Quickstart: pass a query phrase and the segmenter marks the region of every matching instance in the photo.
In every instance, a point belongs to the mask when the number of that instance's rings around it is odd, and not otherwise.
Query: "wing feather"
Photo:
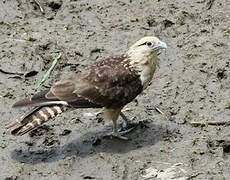
[[[121,107],[132,101],[143,89],[138,73],[134,70],[128,67],[128,60],[125,56],[116,57],[108,58],[93,64],[90,68],[76,75],[74,78],[62,81],[59,81],[52,86],[49,90],[45,91],[35,94],[32,98],[23,100],[16,103],[13,107],[18,107],[28,105],[36,106],[41,105],[46,105],[58,103],[66,103],[75,107],[81,108],[82,107],[110,107],[114,108]]]

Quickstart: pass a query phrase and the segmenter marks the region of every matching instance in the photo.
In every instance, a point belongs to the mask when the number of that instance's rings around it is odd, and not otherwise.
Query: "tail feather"
[[[9,123],[6,127],[8,129],[15,127],[13,128],[16,129],[23,125],[24,124],[28,123],[30,119],[28,117],[40,109],[41,109],[41,107],[37,107],[35,108],[34,108],[28,112],[26,113],[18,119],[15,120]]]
[[[46,106],[59,104],[62,105],[67,105],[69,104],[65,101],[55,100],[45,100],[47,101],[41,100],[35,100],[28,98],[24,99],[23,99],[19,101],[12,105],[14,106],[11,107],[15,108],[19,108],[22,107],[31,106],[35,107],[36,106]]]
[[[12,135],[19,136],[23,135],[35,129],[44,123],[61,113],[66,110],[65,109],[64,106],[58,105],[54,105],[56,106],[50,106],[38,107],[33,109],[28,113],[20,118],[15,120],[5,127],[8,129],[10,129]]]
[[[12,107],[15,107],[13,108],[17,107],[30,106],[32,103],[33,105],[33,103],[30,98],[25,98],[27,99],[23,99],[19,101],[18,100],[15,104],[14,103]]]

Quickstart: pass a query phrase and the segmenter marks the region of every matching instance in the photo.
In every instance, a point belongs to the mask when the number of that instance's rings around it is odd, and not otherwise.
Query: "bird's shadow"
[[[131,132],[127,136],[131,139],[127,141],[116,139],[105,138],[101,136],[107,130],[89,132],[83,135],[79,136],[75,139],[71,141],[66,144],[51,148],[42,148],[34,150],[29,149],[25,150],[20,149],[16,149],[11,153],[11,157],[16,160],[23,163],[32,164],[53,162],[69,157],[75,156],[84,157],[98,153],[102,152],[111,153],[118,153],[122,154],[133,150],[143,148],[141,147],[151,146],[162,140],[162,139],[174,136],[177,130],[177,126],[172,128],[167,125],[158,125],[151,123],[145,124],[141,123]]]

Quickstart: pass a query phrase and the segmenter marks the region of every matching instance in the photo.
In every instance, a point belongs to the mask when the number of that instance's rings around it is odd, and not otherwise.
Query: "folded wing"
[[[14,104],[14,107],[29,106],[44,106],[57,104],[68,105],[78,108],[104,107],[113,108],[121,107],[132,101],[142,90],[142,85],[138,73],[127,66],[128,61],[125,57],[121,56],[121,57],[108,58],[102,61],[95,63],[88,69],[76,75],[76,77],[64,81],[60,81],[54,84],[49,90],[41,92],[36,94],[31,98],[24,99]]]

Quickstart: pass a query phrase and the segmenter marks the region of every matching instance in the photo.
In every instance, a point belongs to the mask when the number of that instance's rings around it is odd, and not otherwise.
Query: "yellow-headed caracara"
[[[161,50],[167,48],[166,44],[153,36],[149,36],[141,39],[131,46],[125,54],[121,56],[109,57],[93,64],[82,72],[71,78],[63,81],[56,82],[50,89],[37,93],[33,97],[24,99],[17,102],[12,107],[17,107],[30,106],[35,107],[30,112],[12,122],[7,126],[13,135],[22,135],[38,127],[52,118],[64,111],[65,107],[84,108],[104,108],[103,114],[104,113],[106,119],[112,120],[113,124],[113,130],[111,135],[122,139],[128,139],[122,135],[125,133],[119,131],[117,127],[117,120],[120,114],[127,124],[127,120],[121,111],[123,107],[137,97],[149,84],[156,69],[159,54]]]

